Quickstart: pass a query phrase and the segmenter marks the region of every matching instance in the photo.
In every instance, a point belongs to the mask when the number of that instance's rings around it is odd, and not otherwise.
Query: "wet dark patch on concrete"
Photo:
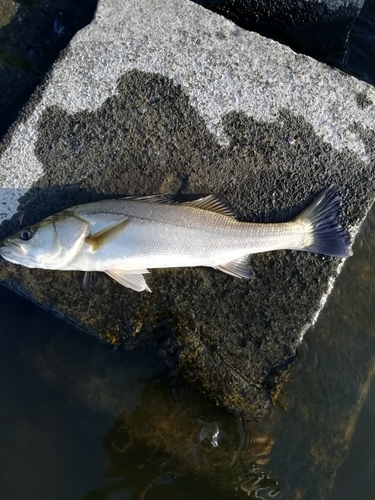
[[[358,105],[361,109],[365,109],[373,104],[372,100],[369,98],[366,92],[360,92],[362,93],[358,93],[356,97],[356,101]]]
[[[35,151],[46,173],[21,200],[21,209],[25,214],[25,224],[33,223],[68,206],[105,197],[159,193],[173,193],[180,199],[193,194],[223,193],[248,221],[282,221],[293,217],[325,187],[335,183],[343,197],[342,223],[347,227],[362,220],[375,193],[374,168],[348,151],[338,152],[318,137],[311,126],[302,118],[283,110],[275,123],[258,122],[242,113],[233,112],[223,117],[223,124],[229,139],[229,146],[221,146],[193,107],[183,89],[161,75],[132,71],[120,78],[117,95],[106,100],[95,112],[84,111],[70,115],[56,106],[45,110],[38,123],[39,135]],[[294,356],[304,324],[311,322],[339,260],[301,252],[282,251],[253,256],[252,264],[256,277],[250,281],[241,281],[210,269],[155,270],[146,278],[154,294],[138,293],[124,288],[102,275],[87,294],[83,296],[77,274],[23,269],[10,265],[2,266],[1,277],[19,283],[39,301],[49,305],[113,343],[122,342],[129,348],[147,344],[149,337],[158,338],[161,352],[176,364],[177,370],[192,383],[196,383],[219,402],[250,418],[262,416],[267,410],[280,373],[279,367]],[[369,157],[374,158],[374,133],[357,128],[354,132],[365,141]]]

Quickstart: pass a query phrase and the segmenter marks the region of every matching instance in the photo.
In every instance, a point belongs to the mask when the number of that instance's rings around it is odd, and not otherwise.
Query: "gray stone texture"
[[[69,41],[77,31],[93,19],[97,0],[56,0],[52,2],[36,1],[21,1],[16,3],[12,0],[1,0],[0,6],[0,139],[16,119],[19,112],[29,99],[31,95],[61,51],[66,47]]]
[[[354,25],[361,11],[364,0],[237,0],[192,0],[195,2],[233,21],[242,28],[252,31],[286,44],[299,52],[309,55],[319,60],[340,68],[351,74],[357,74],[348,58],[351,43],[349,39],[352,32],[358,32]],[[358,54],[358,58],[364,67],[362,54]],[[359,42],[356,46],[362,47],[365,42]]]
[[[223,18],[187,1],[157,0],[107,1],[100,2],[94,22],[75,36],[2,144],[0,162],[1,206],[1,237],[16,231],[20,214],[24,214],[23,224],[31,224],[68,206],[105,197],[173,192],[180,200],[197,195],[221,192],[238,208],[244,220],[279,222],[293,217],[324,188],[335,183],[343,198],[342,223],[354,235],[372,203],[375,193],[374,170],[374,88],[258,35],[244,31]],[[82,293],[79,274],[26,269],[7,264],[0,267],[1,278],[112,343],[123,342],[127,347],[147,344],[149,338],[157,336],[161,351],[184,377],[211,395],[215,400],[250,418],[259,417],[267,411],[283,370],[293,359],[306,327],[316,319],[340,267],[340,260],[306,253],[285,251],[253,256],[252,265],[256,276],[251,282],[239,280],[210,269],[156,270],[146,277],[153,293],[135,293],[100,275],[87,294]]]

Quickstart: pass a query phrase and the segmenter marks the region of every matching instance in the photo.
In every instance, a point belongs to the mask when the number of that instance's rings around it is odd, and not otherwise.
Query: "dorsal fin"
[[[237,218],[238,214],[236,210],[230,205],[226,198],[220,195],[208,195],[208,196],[195,200],[188,202],[183,203],[192,206],[205,210],[218,213],[230,217]]]
[[[121,199],[125,200],[144,201],[152,203],[165,203],[163,204],[172,203],[176,203],[176,202],[171,195],[159,194],[155,195],[137,196],[129,196],[121,198]]]

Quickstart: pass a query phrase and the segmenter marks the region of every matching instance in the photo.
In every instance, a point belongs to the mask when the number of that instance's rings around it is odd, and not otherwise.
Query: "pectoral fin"
[[[216,266],[214,268],[231,275],[238,278],[243,278],[248,279],[253,278],[254,274],[250,266],[250,255],[246,255],[235,260]]]
[[[96,251],[97,250],[107,243],[111,241],[130,223],[130,219],[127,218],[109,226],[94,234],[88,236],[85,241],[90,246],[92,251]]]
[[[121,268],[113,268],[106,271],[105,272],[115,280],[125,287],[130,288],[136,291],[141,291],[145,290],[151,293],[151,291],[147,284],[143,275],[149,272],[147,269],[139,270],[125,270]]]

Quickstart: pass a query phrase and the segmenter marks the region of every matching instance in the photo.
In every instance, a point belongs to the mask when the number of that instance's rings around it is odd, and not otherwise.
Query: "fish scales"
[[[115,241],[109,242],[107,246],[99,249],[97,254],[82,255],[71,263],[67,269],[86,266],[90,268],[100,259],[101,270],[109,265],[107,255],[116,260],[116,264],[123,259],[127,260],[128,269],[206,265],[212,266],[237,258],[241,255],[288,247],[299,247],[305,235],[297,230],[296,226],[291,223],[279,224],[271,229],[270,224],[254,224],[241,222],[220,214],[184,205],[169,205],[146,203],[140,203],[136,201],[114,200],[105,209],[108,214],[115,214],[115,218],[109,217],[107,223],[111,224],[118,220],[118,214],[130,218],[130,222],[118,236]],[[75,213],[86,218],[84,207]],[[93,212],[87,206],[89,214]]]
[[[107,200],[71,207],[5,240],[0,248],[0,255],[9,261],[29,267],[66,270],[99,271],[105,272],[124,285],[138,291],[149,290],[143,276],[149,269],[158,268],[205,266],[213,267],[237,277],[250,278],[249,255],[254,253],[284,249],[309,251],[341,257],[345,257],[351,254],[350,236],[338,223],[340,200],[335,188],[331,187],[326,190],[294,220],[288,222],[263,224],[237,221],[227,201],[213,195],[190,202],[177,204],[162,196]]]

